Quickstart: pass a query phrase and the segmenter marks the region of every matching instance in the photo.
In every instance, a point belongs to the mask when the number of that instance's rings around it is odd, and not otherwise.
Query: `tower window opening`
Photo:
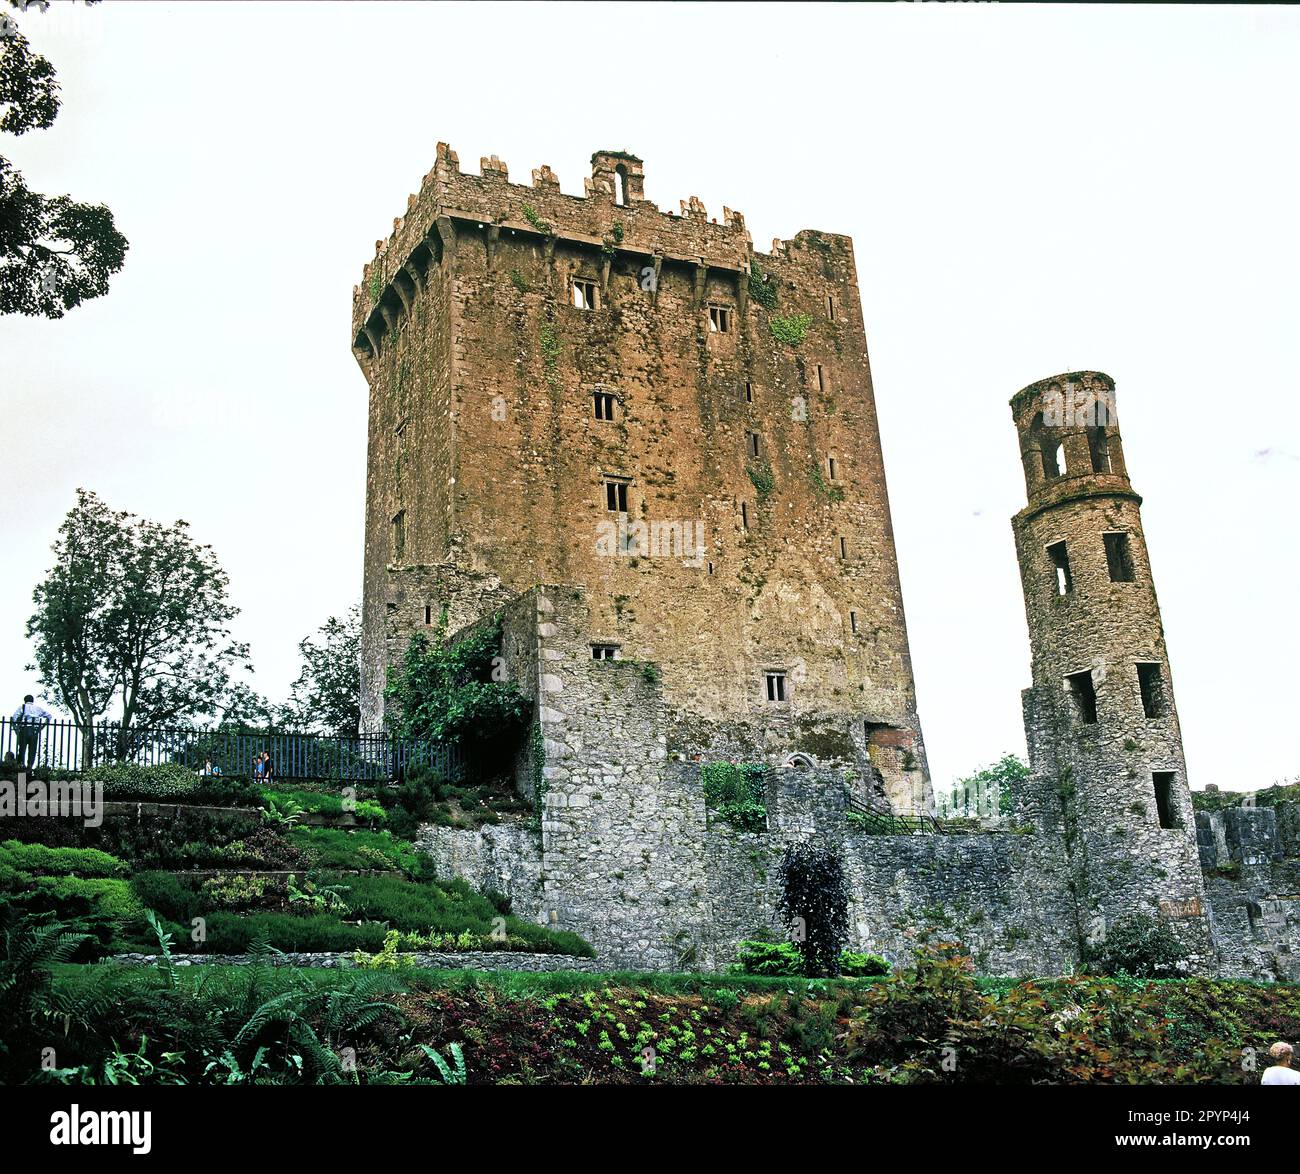
[[[742,502],[740,504],[742,527],[748,530],[749,524],[749,520],[747,504],[748,503]]]
[[[605,484],[606,496],[606,506],[608,511],[623,513],[627,512],[627,483],[622,481],[606,480]]]
[[[1158,718],[1164,716],[1165,711],[1163,682],[1160,664],[1151,662],[1140,662],[1136,665],[1140,693],[1144,714],[1148,718]]]
[[[1112,582],[1131,582],[1135,578],[1129,534],[1121,532],[1105,532],[1103,536],[1105,547],[1109,577]]]
[[[432,609],[430,605],[425,605],[424,610],[424,624],[427,626],[431,626],[432,622]]]
[[[710,333],[728,333],[731,329],[731,311],[728,307],[720,306],[708,306],[708,327]]]
[[[745,399],[749,404],[754,402],[752,383],[747,381],[745,385]]]
[[[593,644],[591,648],[593,660],[613,660],[618,659],[618,646],[609,644]]]
[[[1064,540],[1047,546],[1046,551],[1054,570],[1057,595],[1062,596],[1069,594],[1072,590],[1073,586],[1066,542]]]
[[[1159,826],[1164,829],[1175,829],[1182,826],[1179,817],[1178,807],[1175,797],[1175,772],[1153,772],[1152,778],[1156,801]]]
[[[594,310],[598,308],[598,288],[595,281],[585,279],[575,278],[572,281],[572,304],[577,308],[583,310]]]
[[[836,311],[835,300],[832,295],[827,295],[826,301],[828,317],[831,322],[835,321],[836,317]]]
[[[1065,676],[1066,686],[1074,704],[1077,715],[1080,721],[1086,724],[1094,724],[1098,721],[1097,699],[1091,671],[1086,670]]]
[[[826,389],[826,381],[823,366],[818,363],[815,367],[817,388],[820,393],[824,393]]]
[[[1042,449],[1042,460],[1044,476],[1049,479],[1060,477],[1066,471],[1063,445],[1058,441],[1046,440]]]
[[[394,559],[401,560],[405,552],[406,528],[406,511],[401,509],[392,519],[392,543]]]
[[[782,672],[765,672],[765,679],[766,701],[771,702],[784,702],[786,698],[786,675]]]
[[[856,634],[858,629],[857,624],[857,612],[852,610],[849,613],[851,632]]]
[[[834,457],[828,457],[827,464],[829,480],[833,481],[837,480],[837,465]]]
[[[1090,427],[1087,431],[1092,472],[1097,473],[1108,473],[1112,471],[1109,448],[1109,440],[1103,428],[1097,427]]]
[[[594,413],[595,419],[605,421],[614,421],[614,397],[612,393],[598,391],[593,393]]]
[[[620,206],[627,206],[627,169],[621,164],[615,168],[614,178],[615,190],[615,203]]]
[[[751,432],[747,432],[746,437],[748,455],[751,457],[758,457],[760,453],[761,443],[759,434]]]
[[[847,539],[842,536],[838,539],[839,545],[839,556],[841,560],[847,559]]]

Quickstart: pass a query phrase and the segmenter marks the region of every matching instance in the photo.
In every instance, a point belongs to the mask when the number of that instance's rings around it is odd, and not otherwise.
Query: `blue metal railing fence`
[[[34,765],[77,774],[97,766],[115,763],[131,763],[144,766],[177,763],[199,772],[210,766],[228,776],[253,777],[255,759],[268,752],[276,779],[319,779],[386,782],[402,778],[413,765],[429,766],[451,781],[464,777],[467,765],[460,747],[451,744],[381,735],[342,736],[151,727],[125,730],[117,723],[97,723],[87,729],[69,720],[53,720],[38,726],[18,727],[10,718],[0,718],[0,758],[8,765],[25,765],[30,759],[30,742],[20,747],[23,737],[37,737]]]

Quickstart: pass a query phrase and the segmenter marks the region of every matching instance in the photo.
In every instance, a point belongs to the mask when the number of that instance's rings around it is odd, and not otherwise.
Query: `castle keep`
[[[1154,582],[1106,375],[1081,371],[1032,383],[1010,401],[1026,477],[1027,505],[1013,520],[1032,648],[1032,686],[1022,695],[1032,776],[1014,797],[1015,814],[948,827],[936,822],[917,709],[852,245],[849,238],[808,229],[757,254],[740,214],[724,208],[720,224],[693,197],[671,215],[645,199],[643,161],[625,152],[596,152],[583,198],[566,195],[545,165],[521,186],[493,156],[472,176],[441,143],[434,166],[353,290],[352,344],[370,390],[363,621],[363,712],[368,729],[383,727],[385,674],[418,630],[448,636],[500,615],[503,670],[533,702],[532,739],[517,761],[516,786],[536,803],[541,821],[423,830],[420,844],[443,872],[509,896],[516,914],[584,935],[608,965],[653,968],[721,967],[745,937],[785,931],[778,918],[780,860],[789,842],[814,837],[838,851],[849,884],[853,945],[905,961],[925,928],[965,942],[983,971],[1008,974],[1073,972],[1116,924],[1136,914],[1162,918],[1186,946],[1193,968],[1235,976],[1300,978],[1299,813],[1283,810],[1193,813]],[[715,817],[704,800],[700,763],[724,758],[767,763],[765,830],[741,830]]]
[[[807,230],[756,255],[741,215],[726,208],[720,224],[693,198],[670,215],[645,198],[642,161],[623,152],[596,152],[584,199],[565,195],[547,166],[533,172],[531,185],[512,184],[500,160],[483,159],[479,175],[464,174],[446,144],[353,294],[353,348],[370,385],[363,664],[365,722],[381,726],[383,677],[413,631],[438,624],[445,608],[453,633],[538,583],[583,588],[586,604],[571,654],[653,663],[661,677],[670,753],[783,762],[792,753],[853,766],[867,790],[904,812],[924,811],[931,801],[914,688],[853,252],[847,237]]]

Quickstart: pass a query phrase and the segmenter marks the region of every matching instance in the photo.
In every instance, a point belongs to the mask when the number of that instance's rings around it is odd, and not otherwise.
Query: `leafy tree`
[[[233,641],[228,626],[238,612],[227,600],[228,579],[211,548],[195,543],[184,520],[167,526],[109,508],[95,493],[78,489],[76,506],[66,516],[53,547],[55,563],[33,593],[37,609],[27,622],[27,633],[36,646],[35,666],[44,685],[56,695],[83,731],[85,757],[91,754],[91,726],[116,703],[121,719],[111,751],[120,757],[129,753],[142,727],[174,725],[220,713],[240,695],[231,691],[230,668],[248,662],[247,646]]]
[[[289,716],[291,723],[300,727],[346,737],[358,737],[361,723],[360,674],[361,624],[359,607],[355,605],[341,618],[331,616],[318,630],[314,638],[309,636],[299,642],[299,651],[303,661],[301,673],[293,685]]]
[[[29,190],[22,176],[7,159],[0,157],[0,313],[60,318],[69,309],[108,292],[108,278],[122,268],[128,243],[117,229],[108,207],[74,201],[70,195],[48,196]],[[16,135],[51,126],[60,108],[59,88],[52,65],[33,50],[9,12],[0,12],[0,132]]]
[[[445,640],[447,617],[444,611],[433,641],[420,632],[412,637],[401,665],[391,668],[385,696],[394,702],[394,728],[399,735],[461,744],[484,764],[505,762],[517,746],[527,724],[532,704],[514,685],[504,679],[499,654],[501,639],[500,617],[476,629],[458,642],[448,644]]]
[[[972,815],[977,816],[997,814],[1005,817],[1014,814],[1016,793],[1030,774],[1028,765],[1014,754],[1007,754],[997,762],[955,782],[945,801],[941,799],[941,806],[954,815]]]
[[[848,938],[848,896],[841,862],[837,853],[817,844],[802,841],[788,848],[781,867],[782,893],[778,905],[779,912],[795,926],[795,943],[802,957],[804,973],[808,976],[837,976],[841,969],[841,957]]]

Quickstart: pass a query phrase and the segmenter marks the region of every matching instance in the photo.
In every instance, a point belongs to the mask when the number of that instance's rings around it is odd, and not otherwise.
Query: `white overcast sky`
[[[1068,369],[1097,368],[1116,378],[1127,461],[1138,492],[1164,617],[1192,785],[1248,788],[1296,775],[1300,450],[1297,364],[1288,356],[1300,310],[1300,11],[1285,8],[942,5],[543,5],[104,3],[89,9],[56,0],[48,14],[18,14],[20,27],[57,68],[65,100],[55,127],[0,143],[35,190],[108,203],[132,247],[109,295],[57,321],[0,318],[5,488],[0,585],[0,701],[7,712],[32,688],[23,625],[54,534],[79,485],[97,490],[112,505],[163,520],[185,517],[228,569],[262,692],[282,698],[297,671],[296,641],[360,596],[367,386],[349,351],[350,289],[446,140],[474,172],[482,155],[499,154],[518,183],[546,162],[577,195],[594,148],[629,149],[646,159],[647,195],[667,210],[694,194],[719,218],[724,203],[743,212],[759,249],[808,227],[848,233],[855,241],[924,730],[936,785],[1024,746],[1019,692],[1029,681],[1028,642],[1009,520],[1025,496],[1007,399],[1027,382]]]

